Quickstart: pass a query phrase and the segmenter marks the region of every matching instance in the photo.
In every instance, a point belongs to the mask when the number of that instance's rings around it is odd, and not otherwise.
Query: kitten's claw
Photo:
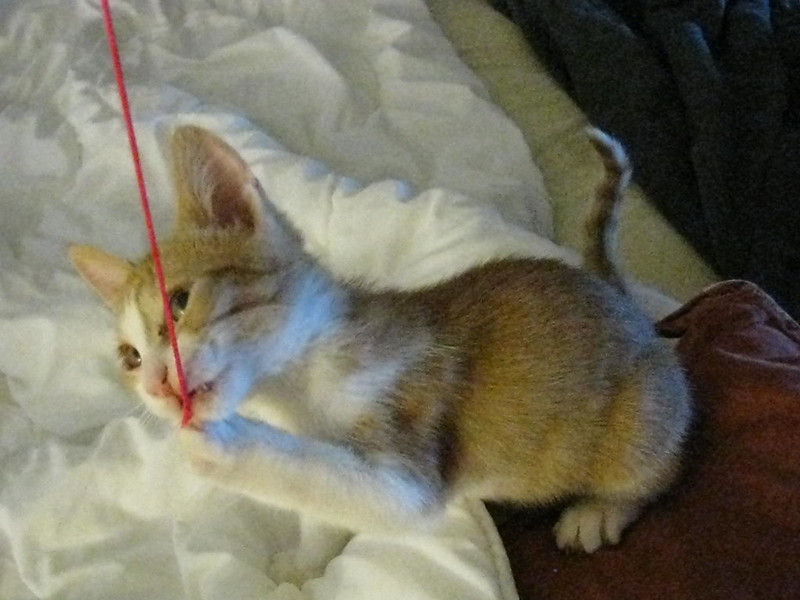
[[[615,545],[619,543],[622,533],[626,526],[634,520],[638,514],[639,510],[638,506],[626,503],[617,503],[599,500],[585,500],[565,509],[554,528],[557,545],[560,549],[591,553],[604,545]]]

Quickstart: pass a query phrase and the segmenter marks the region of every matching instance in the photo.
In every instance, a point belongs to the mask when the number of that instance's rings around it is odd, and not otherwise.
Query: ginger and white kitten
[[[624,528],[674,480],[691,412],[689,392],[675,355],[628,296],[612,252],[617,207],[631,172],[619,144],[597,131],[590,136],[607,169],[587,222],[586,271],[545,259],[504,259],[482,265],[432,287],[413,291],[379,291],[338,279],[304,251],[301,235],[269,201],[242,158],[222,140],[196,127],[181,127],[174,133],[172,148],[178,212],[176,229],[161,250],[182,357],[194,403],[195,421],[179,432],[191,466],[219,485],[274,505],[307,511],[351,530],[434,524],[448,501],[464,496],[528,504],[571,500],[554,529],[558,547],[592,552],[605,543],[617,544]],[[91,247],[72,246],[71,259],[88,283],[119,316],[119,353],[125,378],[152,412],[178,425],[181,417],[178,387],[151,257],[133,263]]]

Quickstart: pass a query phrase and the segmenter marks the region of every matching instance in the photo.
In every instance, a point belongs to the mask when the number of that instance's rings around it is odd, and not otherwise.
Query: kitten
[[[558,547],[589,552],[620,541],[622,530],[674,480],[691,411],[689,393],[676,357],[628,295],[612,251],[617,208],[631,172],[621,146],[596,130],[589,134],[607,169],[587,222],[586,271],[546,259],[507,259],[486,263],[432,287],[411,291],[379,291],[337,279],[304,251],[301,235],[269,201],[241,157],[223,141],[198,127],[181,127],[172,139],[173,174],[177,191],[177,226],[161,250],[180,347],[194,404],[194,422],[179,432],[191,466],[219,485],[274,505],[306,511],[351,530],[432,525],[448,502],[462,496],[533,504],[572,499],[554,529]],[[179,393],[151,258],[132,263],[89,246],[71,246],[70,255],[78,271],[118,316],[119,354],[125,378],[152,412],[178,425],[181,418]]]

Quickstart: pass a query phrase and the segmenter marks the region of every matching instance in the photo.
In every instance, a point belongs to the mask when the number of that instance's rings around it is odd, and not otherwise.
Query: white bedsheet
[[[145,251],[146,240],[97,0],[5,0],[0,6],[0,511],[0,599],[311,598],[514,600],[516,594],[501,544],[484,508],[478,504],[453,507],[441,532],[390,537],[360,534],[327,566],[324,575],[298,587],[271,581],[267,566],[271,555],[298,545],[295,517],[212,488],[186,472],[170,431],[143,416],[117,381],[112,318],[77,278],[64,255],[67,242],[93,243],[131,258]],[[157,229],[167,231],[173,218],[164,142],[174,125],[193,122],[214,130],[243,152],[269,193],[308,237],[309,248],[339,274],[365,276],[383,285],[411,286],[429,282],[494,255],[563,253],[549,242],[550,214],[541,179],[515,126],[489,101],[482,85],[459,60],[419,0],[129,0],[112,2]]]

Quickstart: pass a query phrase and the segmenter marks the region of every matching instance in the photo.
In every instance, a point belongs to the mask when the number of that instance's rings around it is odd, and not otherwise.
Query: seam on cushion
[[[681,337],[689,328],[703,313],[713,309],[721,302],[730,303],[738,299],[748,303],[774,318],[782,331],[796,341],[800,343],[800,325],[768,294],[756,284],[745,280],[729,280],[711,285],[674,312],[660,320],[657,324],[659,334],[666,337]]]
[[[658,326],[659,332],[670,337],[678,337],[685,333],[687,327],[683,320],[691,313],[708,300],[712,298],[724,298],[738,293],[742,290],[754,284],[744,280],[729,280],[717,283],[706,288],[679,308],[659,321]]]

